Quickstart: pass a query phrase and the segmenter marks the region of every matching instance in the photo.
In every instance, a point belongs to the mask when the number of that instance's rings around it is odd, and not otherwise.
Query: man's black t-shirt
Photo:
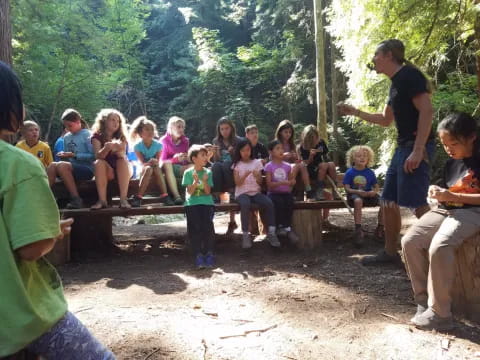
[[[398,145],[404,145],[415,140],[417,133],[419,114],[412,101],[414,97],[420,94],[428,92],[427,85],[427,80],[423,74],[417,69],[411,66],[405,65],[391,78],[392,82],[389,93],[388,105],[392,107],[395,119],[395,123],[398,131]],[[433,131],[428,138],[433,140]]]
[[[480,194],[480,180],[475,175],[475,174],[480,166],[479,161],[472,158],[459,160],[449,159],[447,162],[444,169],[444,177],[442,187],[446,188],[450,191],[455,193],[476,194]],[[448,202],[441,204],[443,207],[449,209],[478,207],[478,205],[470,205],[459,203]]]
[[[264,145],[258,142],[257,143],[252,149],[252,155],[254,159],[267,159],[269,158],[269,154],[268,151]]]

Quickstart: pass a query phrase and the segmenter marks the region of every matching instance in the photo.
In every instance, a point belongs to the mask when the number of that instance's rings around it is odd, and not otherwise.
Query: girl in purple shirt
[[[189,163],[187,155],[189,146],[189,139],[184,135],[185,127],[185,121],[181,118],[177,116],[174,116],[169,119],[167,126],[167,132],[160,140],[163,146],[161,157],[166,180],[169,189],[174,200],[175,205],[182,205],[183,201],[179,192],[176,178],[182,178],[184,171],[192,165]]]

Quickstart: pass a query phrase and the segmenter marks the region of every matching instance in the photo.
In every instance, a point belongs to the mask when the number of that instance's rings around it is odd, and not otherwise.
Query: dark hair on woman
[[[216,138],[217,142],[221,143],[223,140],[223,138],[220,132],[220,126],[224,124],[228,124],[231,128],[231,132],[228,141],[232,145],[235,141],[236,134],[236,130],[234,122],[227,117],[225,116],[219,119],[217,123],[216,130]]]
[[[467,167],[472,169],[476,178],[480,180],[480,129],[477,120],[468,114],[461,112],[453,113],[445,117],[437,126],[437,132],[443,131],[447,131],[449,135],[458,140],[463,141],[475,135],[476,139],[473,144],[473,148],[472,157],[465,161]]]
[[[80,121],[83,129],[89,129],[88,125],[81,115],[77,110],[69,108],[64,111],[61,117],[61,121],[75,122]]]
[[[252,144],[251,144],[249,140],[245,138],[242,138],[236,143],[235,148],[232,157],[233,166],[235,166],[240,160],[241,162],[241,157],[240,150],[244,147],[248,145],[253,150]],[[250,159],[253,159],[253,152],[251,152],[250,157]]]
[[[288,128],[292,130],[292,135],[288,141],[290,147],[290,151],[294,151],[295,149],[294,136],[294,128],[292,122],[289,120],[285,119],[280,122],[277,127],[275,134],[275,138],[281,142],[283,145],[283,142],[280,134],[283,130]]]
[[[5,63],[0,61],[0,129],[4,129],[9,131],[16,132],[23,124],[23,104],[21,92],[22,87],[18,78],[11,68]]]

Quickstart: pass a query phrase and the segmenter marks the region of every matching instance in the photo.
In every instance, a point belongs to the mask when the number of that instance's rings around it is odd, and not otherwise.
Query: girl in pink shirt
[[[246,139],[241,139],[236,145],[233,156],[235,189],[235,200],[240,204],[242,235],[242,249],[248,249],[252,247],[252,242],[248,231],[250,214],[250,208],[252,203],[256,203],[265,214],[268,226],[268,230],[267,239],[273,247],[280,247],[280,243],[276,235],[274,208],[272,201],[265,195],[261,193],[262,173],[263,166],[261,160],[252,159],[252,144]]]
[[[163,146],[161,157],[163,169],[168,187],[174,200],[175,205],[182,205],[183,201],[180,195],[177,184],[177,178],[181,179],[185,170],[190,166],[187,155],[189,146],[189,139],[184,135],[185,127],[185,121],[181,118],[177,116],[174,116],[169,119],[167,126],[167,132],[160,140]]]

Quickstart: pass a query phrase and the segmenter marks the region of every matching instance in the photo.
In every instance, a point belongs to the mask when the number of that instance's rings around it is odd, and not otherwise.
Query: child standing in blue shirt
[[[168,205],[173,205],[173,201],[168,196],[165,180],[161,169],[162,165],[160,159],[163,146],[159,141],[155,140],[157,136],[156,124],[144,116],[140,116],[134,121],[131,127],[130,140],[135,143],[139,138],[142,139],[134,145],[134,150],[137,157],[142,166],[138,193],[131,198],[130,202],[133,207],[140,207],[142,202],[143,196],[153,176],[160,189],[160,194],[161,201]]]
[[[360,248],[363,244],[364,233],[361,226],[362,214],[362,210],[363,206],[377,206],[379,201],[378,193],[379,189],[376,176],[374,172],[369,167],[374,165],[374,154],[372,149],[368,146],[362,145],[352,147],[346,154],[347,164],[350,168],[346,172],[343,181],[347,195],[347,200],[350,206],[354,207],[355,236],[354,245]],[[379,226],[383,226],[381,219],[379,215]]]
[[[192,145],[188,152],[188,159],[195,165],[187,170],[183,173],[182,186],[186,188],[185,203],[184,203],[187,220],[187,229],[190,242],[195,258],[195,264],[197,268],[213,268],[215,263],[214,250],[214,226],[213,222],[214,212],[214,203],[211,193],[213,185],[213,180],[211,171],[205,167],[208,160],[208,152],[207,148],[201,145]]]

